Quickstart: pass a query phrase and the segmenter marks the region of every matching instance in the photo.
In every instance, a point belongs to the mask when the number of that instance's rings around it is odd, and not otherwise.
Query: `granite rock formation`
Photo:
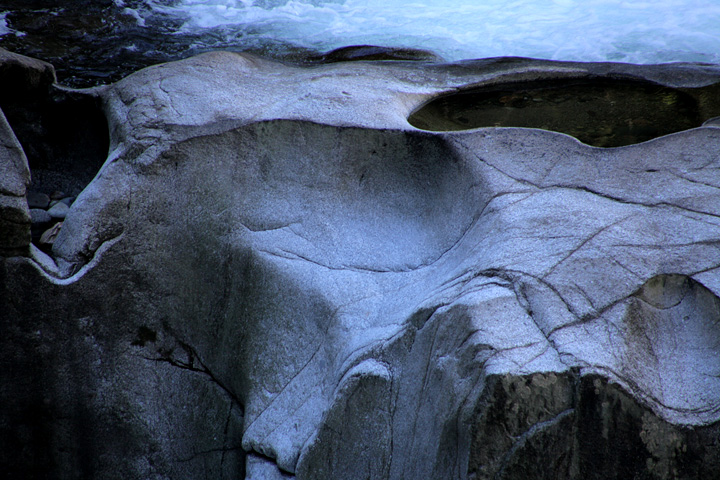
[[[10,122],[2,124],[2,202],[16,202],[1,221],[21,225],[22,233],[2,236],[0,270],[0,405],[0,466],[9,478],[276,479],[685,479],[720,478],[720,128],[705,121],[720,114],[716,98],[720,67],[707,65],[648,66],[562,63],[524,59],[493,59],[451,64],[344,62],[300,68],[233,53],[212,53],[143,70],[109,86],[75,91],[45,82],[26,111],[11,95],[0,103]],[[27,191],[76,195],[48,255],[30,242]],[[580,118],[595,147],[539,125],[502,125],[542,103],[528,118],[539,121],[555,105],[565,113],[551,120],[556,131]],[[679,124],[672,132],[653,124],[652,110],[619,117],[617,99],[642,106],[645,99]],[[64,135],[33,134],[33,124]],[[573,85],[565,96],[552,85]],[[57,122],[58,110],[76,122]],[[595,97],[607,94],[607,110]]]

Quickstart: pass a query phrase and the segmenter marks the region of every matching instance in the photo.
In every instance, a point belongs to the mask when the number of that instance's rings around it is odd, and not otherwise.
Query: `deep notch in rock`
[[[96,98],[86,93],[59,90],[55,90],[42,94],[34,95],[24,99],[12,99],[12,95],[4,95],[0,101],[0,105],[26,154],[32,175],[31,190],[50,194],[55,191],[61,191],[69,195],[77,196],[94,177],[106,159],[109,146],[109,138],[107,121]]]
[[[109,147],[108,125],[97,94],[91,90],[71,90],[57,86],[54,70],[50,64],[11,53],[0,49],[0,109],[7,120],[10,130],[8,134],[19,142],[30,170],[31,182],[24,193],[32,224],[31,235],[33,243],[48,252],[58,233],[66,213],[75,198],[94,177],[105,161]],[[8,249],[10,254],[25,253],[24,247]]]

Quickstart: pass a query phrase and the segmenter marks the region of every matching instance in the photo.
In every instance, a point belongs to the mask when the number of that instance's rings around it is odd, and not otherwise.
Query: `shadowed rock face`
[[[608,384],[605,379],[591,375],[580,378],[570,375],[562,376],[552,373],[540,373],[526,376],[507,376],[493,377],[479,403],[480,408],[474,425],[468,478],[477,479],[556,479],[587,478],[592,479],[621,478],[681,478],[686,479],[715,478],[720,468],[717,452],[717,429],[712,427],[689,427],[670,424],[645,409],[620,388]]]
[[[143,70],[109,87],[72,93],[101,107],[109,132],[109,158],[71,206],[49,257],[28,244],[24,256],[5,255],[0,266],[0,319],[5,335],[0,353],[0,463],[9,478],[65,478],[430,479],[714,478],[720,473],[718,435],[720,412],[720,326],[718,129],[710,124],[623,148],[593,148],[565,135],[538,129],[488,128],[456,132],[423,132],[408,123],[409,114],[452,91],[537,80],[546,89],[553,79],[636,76],[670,90],[711,89],[720,77],[717,67],[574,64],[508,59],[431,66],[356,62],[305,68],[288,67],[248,56],[215,53]],[[18,159],[15,183],[28,184]],[[6,150],[23,160],[21,148]]]

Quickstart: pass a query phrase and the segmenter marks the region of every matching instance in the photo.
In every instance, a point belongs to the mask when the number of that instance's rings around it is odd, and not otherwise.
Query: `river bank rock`
[[[31,244],[25,256],[8,256],[0,260],[0,324],[5,334],[0,354],[0,464],[10,478],[68,478],[431,479],[714,478],[720,474],[720,262],[717,251],[720,234],[720,130],[702,122],[718,115],[719,66],[682,64],[659,66],[565,63],[513,58],[444,64],[354,61],[307,67],[287,66],[248,55],[217,52],[142,70],[114,84],[86,91],[62,90],[68,111],[92,113],[110,132],[105,136],[88,122],[77,124],[89,142],[71,158],[47,154],[29,162],[45,172],[39,191],[78,192],[47,255]],[[583,137],[612,143],[594,146],[541,126],[513,125],[521,108],[539,122],[552,104],[565,113],[546,127],[564,131],[576,118],[603,131]],[[681,120],[674,131],[657,130],[641,105],[658,101]],[[631,98],[638,109],[620,118],[613,104]],[[554,84],[572,87],[563,95]]]
[[[20,145],[2,111],[0,111],[0,255],[9,256],[26,253],[30,243],[30,212],[26,198],[26,188],[30,181],[30,173],[27,160]]]

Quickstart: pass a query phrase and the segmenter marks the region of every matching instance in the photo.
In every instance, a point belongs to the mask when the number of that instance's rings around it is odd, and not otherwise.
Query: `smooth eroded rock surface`
[[[647,66],[561,63],[521,59],[493,59],[444,65],[356,62],[301,68],[281,65],[247,55],[213,53],[140,71],[113,85],[72,95],[99,106],[109,129],[108,158],[93,176],[88,149],[83,174],[92,179],[71,205],[48,255],[31,245],[28,255],[3,257],[0,269],[0,320],[4,334],[0,360],[0,463],[9,478],[405,479],[694,479],[720,476],[720,255],[720,130],[709,124],[620,148],[593,148],[567,135],[544,129],[494,128],[435,133],[414,128],[406,119],[425,104],[454,92],[491,85],[630,77],[672,89],[709,89],[720,80],[720,68],[706,65]],[[47,171],[63,167],[47,160]],[[100,134],[91,151],[104,144]]]

